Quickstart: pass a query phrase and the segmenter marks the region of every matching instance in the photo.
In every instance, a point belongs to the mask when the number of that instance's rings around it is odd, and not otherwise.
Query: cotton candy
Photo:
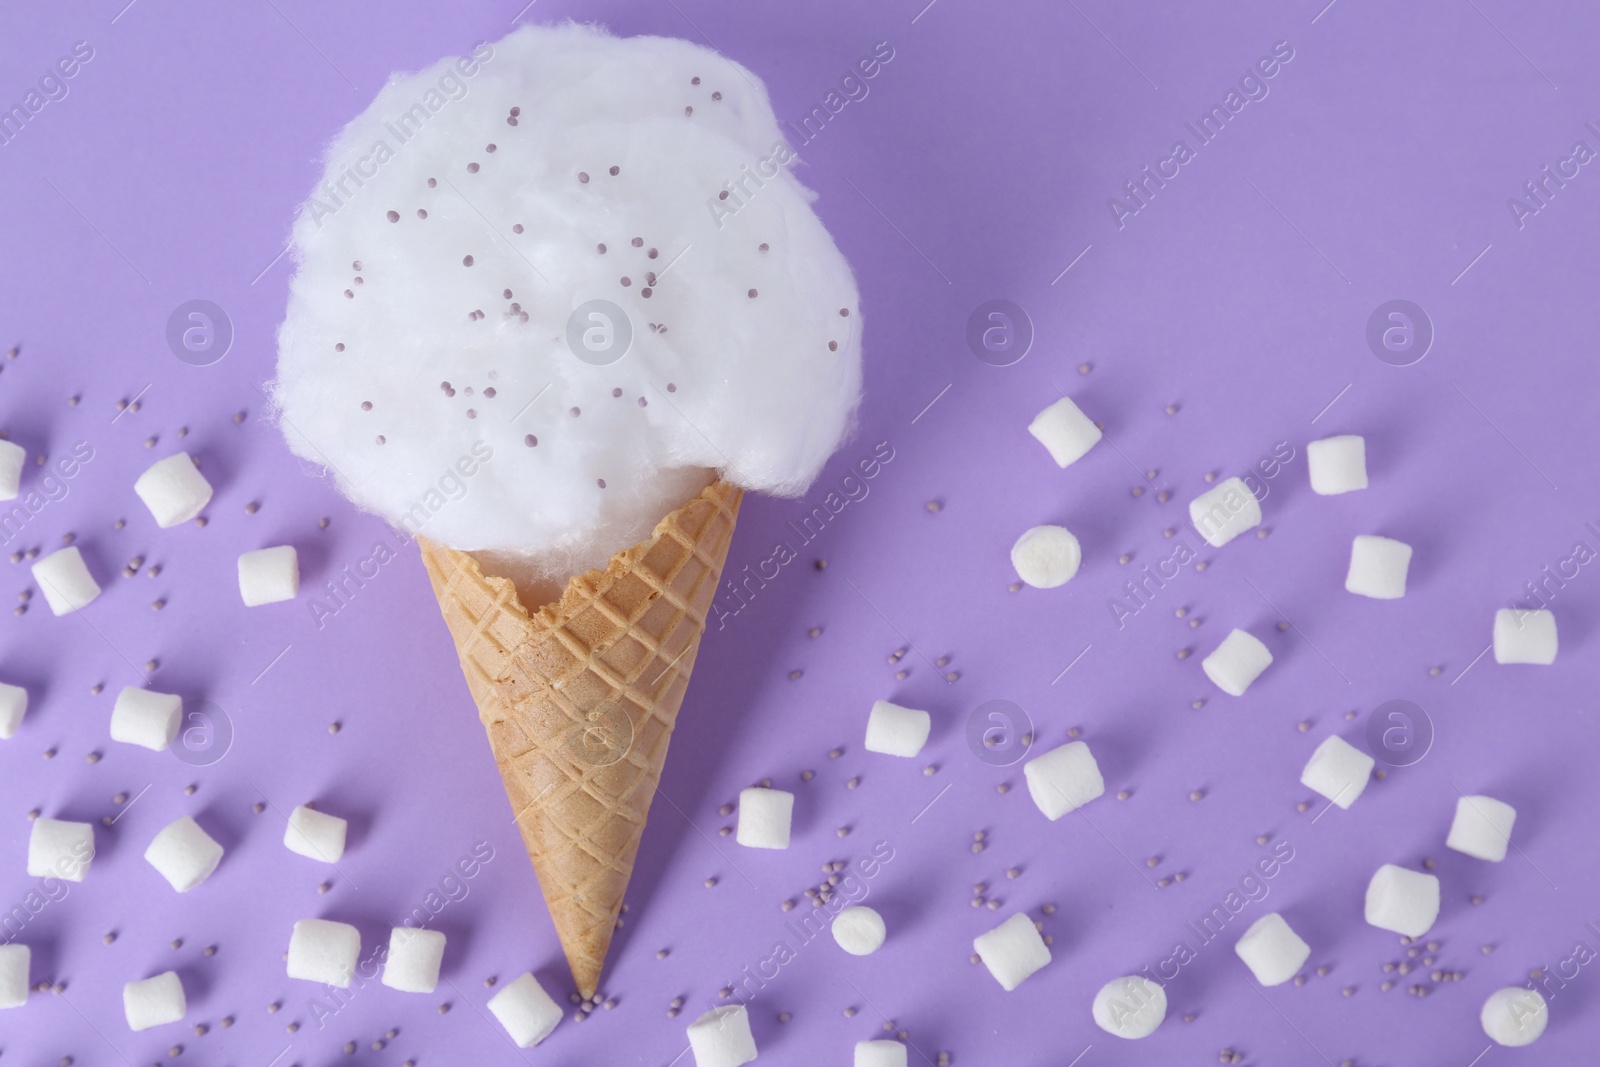
[[[272,394],[289,447],[330,474],[352,502],[404,528],[493,559],[495,568],[549,578],[596,565],[645,536],[662,516],[705,484],[714,468],[739,486],[792,497],[805,491],[851,426],[860,388],[861,315],[852,273],[785,164],[795,159],[757,77],[712,50],[680,39],[612,37],[598,28],[523,26],[506,39],[391,81],[328,148],[324,173],[292,231],[296,263]]]

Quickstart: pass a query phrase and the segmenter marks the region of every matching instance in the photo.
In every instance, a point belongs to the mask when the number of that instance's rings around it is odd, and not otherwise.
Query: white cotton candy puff
[[[281,331],[274,402],[291,449],[334,475],[350,500],[409,531],[500,560],[518,576],[559,577],[593,566],[647,535],[662,516],[706,484],[713,469],[740,487],[793,497],[804,492],[850,427],[860,390],[861,315],[852,272],[810,206],[813,197],[784,166],[795,161],[758,78],[712,50],[676,38],[614,38],[599,28],[524,26],[503,40],[392,80],[328,148],[324,173],[292,231],[297,269]]]

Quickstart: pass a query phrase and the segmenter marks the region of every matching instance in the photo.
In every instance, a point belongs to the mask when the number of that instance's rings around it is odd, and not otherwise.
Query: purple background
[[[1210,1064],[1228,1046],[1256,1064],[1466,1064],[1486,1049],[1476,1016],[1486,994],[1600,942],[1594,827],[1599,566],[1590,563],[1556,595],[1563,650],[1553,668],[1498,667],[1484,656],[1492,614],[1581,540],[1598,549],[1596,488],[1597,182],[1588,166],[1519,230],[1505,202],[1600,120],[1595,15],[1581,4],[1296,2],[752,4],[545,0],[520,17],[597,19],[620,31],[706,39],[766,79],[779,117],[798,123],[879,40],[895,57],[808,146],[801,175],[861,281],[868,358],[862,423],[806,502],[748,499],[729,568],[753,564],[879,440],[895,451],[869,488],[703,648],[602,988],[619,1006],[559,1029],[527,1062],[667,1065],[684,1050],[683,1026],[785,933],[779,903],[815,883],[821,863],[895,850],[869,891],[892,931],[880,954],[851,959],[825,940],[805,947],[751,1003],[763,1063],[842,1063],[890,1017],[929,1061],[948,1049],[957,1064]],[[519,1055],[483,1011],[486,979],[533,969],[556,991],[570,981],[422,569],[409,548],[319,630],[309,597],[389,534],[294,460],[262,413],[289,268],[277,257],[324,140],[369,101],[386,77],[509,31],[517,4],[112,3],[14,7],[0,22],[0,100],[9,105],[79,39],[96,55],[0,155],[0,350],[0,425],[32,453],[55,458],[88,441],[94,459],[5,548],[52,550],[73,533],[106,593],[80,616],[54,619],[37,595],[0,642],[0,676],[33,692],[24,729],[0,747],[0,905],[22,902],[28,811],[95,821],[118,812],[87,880],[28,922],[35,978],[66,985],[0,1017],[5,1062],[150,1063],[176,1043],[204,1063],[510,1063]],[[438,995],[409,997],[373,984],[322,1027],[280,959],[297,918],[353,921],[369,950],[480,840],[496,855],[436,922],[451,938]],[[1133,570],[1166,556],[1207,471],[1246,473],[1282,441],[1295,450],[1264,500],[1267,536],[1204,552],[1119,631],[1107,605]],[[1258,833],[1295,850],[1269,891],[1168,985],[1169,1020],[1141,1045],[1095,1029],[1088,1004],[1101,983],[1161,962],[1264,852]],[[992,768],[968,752],[966,718],[992,698],[1018,702],[1049,747],[1081,728],[1112,793],[1053,825],[1030,805],[1018,766]],[[1437,966],[1466,973],[1424,999],[1378,990],[1398,939],[1362,922],[1362,890],[1377,865],[1432,857],[1444,885]],[[1334,812],[1297,783],[1306,756],[1329,733],[1360,741],[1365,714],[1392,697],[1418,701],[1437,727],[1430,754]],[[236,735],[226,756],[206,768],[108,741],[110,701],[152,659],[148,685],[224,708]],[[1295,55],[1230,125],[1120,230],[1106,203],[1281,40]],[[1055,962],[1010,995],[968,960],[971,939],[1012,913],[1050,904]],[[1480,1064],[1574,1062],[1600,1039],[1600,970],[1588,965],[1552,997],[1549,1032],[1532,1051],[1491,1049]],[[206,526],[158,530],[130,488],[145,465],[185,447],[218,488]],[[140,857],[156,830],[190,812],[229,848],[220,870],[194,894],[175,896]],[[1230,947],[1246,923],[1278,909],[1314,947],[1305,987],[1256,988]],[[717,835],[720,806],[761,777],[799,794],[789,851],[750,852]],[[1064,522],[1083,539],[1085,566],[1066,588],[1010,592],[1009,544],[1037,522]],[[1520,810],[1512,856],[1488,865],[1442,847],[1458,790],[1501,796]],[[1408,597],[1380,603],[1341,590],[1351,536],[1371,531],[1415,545]],[[1029,418],[1063,390],[1106,425],[1109,441],[1063,472],[1024,431]],[[305,580],[300,602],[245,610],[235,590],[236,554],[285,541],[299,548]],[[1363,339],[1368,315],[1394,297],[1420,303],[1438,332],[1427,358],[1403,369],[1379,361]],[[1372,488],[1334,499],[1308,491],[1304,443],[1340,431],[1367,435]],[[1037,339],[1014,367],[985,366],[964,344],[967,315],[993,297],[1025,307]],[[167,316],[192,297],[225,307],[237,336],[220,363],[192,368],[167,350]],[[915,762],[863,753],[864,716],[877,697],[932,709],[935,733]],[[1277,661],[1242,700],[1218,694],[1197,662],[1235,625],[1266,639]],[[352,819],[350,849],[336,871],[284,851],[282,813],[307,800]],[[187,1023],[132,1035],[121,1018],[121,984],[172,967],[190,990]],[[1003,907],[970,908],[979,881]]]

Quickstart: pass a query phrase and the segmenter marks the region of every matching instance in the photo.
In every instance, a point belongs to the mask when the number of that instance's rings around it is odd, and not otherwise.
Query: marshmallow
[[[1548,665],[1554,662],[1558,647],[1557,627],[1553,613],[1547,610],[1500,609],[1495,616],[1493,635],[1494,656],[1498,664],[1529,664]]]
[[[1242,696],[1248,688],[1273,661],[1273,657],[1262,641],[1245,631],[1233,628],[1215,650],[1203,659],[1201,666],[1206,676],[1224,692],[1232,696]]]
[[[1051,961],[1051,954],[1033,921],[1024,913],[1018,913],[988,932],[976,938],[973,943],[974,950],[992,975],[1005,991],[1012,991],[1026,979]]]
[[[1296,934],[1279,913],[1274,912],[1262,917],[1250,926],[1235,945],[1236,954],[1247,965],[1258,982],[1264,986],[1276,986],[1288,981],[1298,972],[1310,955],[1310,946]]]
[[[488,1008],[506,1030],[518,1048],[528,1048],[539,1044],[556,1028],[563,1016],[563,1010],[545,991],[531,972],[526,972],[514,980],[488,1001]]]
[[[1092,1004],[1092,1015],[1097,1025],[1112,1035],[1128,1039],[1146,1038],[1160,1026],[1166,1015],[1167,998],[1163,988],[1159,984],[1140,976],[1125,976],[1109,982],[1098,991]]]
[[[1405,595],[1407,574],[1413,551],[1411,546],[1397,540],[1373,535],[1359,535],[1354,538],[1345,586],[1347,592],[1377,599],[1399,599]]]
[[[1259,502],[1240,477],[1232,477],[1222,482],[1193,500],[1189,506],[1191,522],[1207,543],[1215,547],[1221,547],[1242,533],[1259,525],[1263,519]]]
[[[238,576],[240,592],[245,605],[252,607],[294,599],[298,592],[299,576],[297,553],[293,546],[278,546],[244,553],[238,558]]]
[[[1054,588],[1066,583],[1078,572],[1082,557],[1081,547],[1076,536],[1062,526],[1040,525],[1023,532],[1010,551],[1011,562],[1019,578],[1029,586],[1042,589]]]
[[[29,975],[31,951],[27,945],[12,943],[0,945],[0,1009],[21,1007],[26,1001],[29,990]]]
[[[6,440],[0,440],[0,500],[14,500],[19,494],[21,472],[26,458],[26,450],[13,442]]]
[[[1095,758],[1086,743],[1075,740],[1027,761],[1023,768],[1030,795],[1039,810],[1051,821],[1055,821],[1105,793],[1105,783]]]
[[[860,956],[869,955],[881,947],[886,938],[886,925],[880,914],[870,907],[859,905],[845,908],[834,918],[831,928],[836,943],[849,954]]]
[[[1506,1047],[1522,1047],[1530,1044],[1540,1037],[1548,1024],[1548,1007],[1543,997],[1536,991],[1521,987],[1505,987],[1494,992],[1487,998],[1480,1012],[1480,1021],[1485,1034],[1497,1044]]]
[[[68,881],[83,882],[94,853],[94,830],[92,824],[39,817],[31,825],[27,865],[27,872],[30,877],[55,877]]]
[[[6,683],[0,683],[0,739],[8,739],[14,736],[21,724],[27,709],[28,695],[24,688]]]
[[[1438,916],[1440,908],[1440,882],[1434,875],[1385,864],[1374,875],[1367,888],[1365,904],[1365,918],[1368,923],[1379,928],[1414,938],[1422,937],[1432,927]]]
[[[1499,863],[1506,857],[1517,812],[1511,805],[1487,796],[1464,796],[1458,799],[1454,818],[1446,842],[1447,847],[1482,860]]]
[[[1336,495],[1367,488],[1368,484],[1364,438],[1358,435],[1341,435],[1308,443],[1306,451],[1311,487],[1318,495]]]
[[[32,573],[54,615],[60,616],[80,610],[100,594],[101,589],[89,572],[77,546],[70,546],[39,559],[32,567]]]
[[[287,961],[287,976],[342,988],[350,987],[360,952],[360,934],[354,926],[340,922],[315,919],[296,921],[291,937]]]
[[[285,831],[284,844],[290,850],[305,857],[329,863],[337,863],[344,853],[348,824],[346,820],[317,811],[307,806],[300,806],[291,811]]]
[[[769,849],[785,849],[789,846],[795,794],[781,790],[761,788],[748,788],[740,791],[736,842],[747,847]]]
[[[195,518],[212,497],[213,489],[186,452],[180,452],[152,465],[135,481],[134,489],[162,528],[171,527]]]
[[[1035,417],[1028,427],[1029,433],[1044,445],[1059,467],[1065,468],[1087,453],[1103,437],[1102,430],[1069,398],[1063,397],[1046,408]]]
[[[177,736],[182,716],[182,699],[175,695],[165,694],[130,686],[122,689],[116,699],[112,713],[110,731],[112,740],[136,745],[156,751],[166,751]]]
[[[127,983],[122,993],[126,1019],[130,1029],[137,1032],[182,1020],[187,1011],[186,996],[178,973],[170,970],[151,978]]]
[[[744,1005],[731,1005],[714,1008],[697,1019],[686,1029],[697,1067],[737,1067],[755,1060],[758,1054],[749,1023],[748,1014]]]
[[[886,1040],[871,1040],[857,1042],[854,1047],[853,1067],[907,1067],[908,1055],[906,1046],[898,1041]]]
[[[180,893],[187,892],[201,883],[216,869],[224,853],[222,846],[207,834],[192,818],[185,816],[172,823],[159,832],[144,853],[145,859]]]
[[[382,984],[402,992],[417,993],[433,993],[437,987],[446,939],[442,932],[401,926],[392,929],[382,977]]]
[[[1370,780],[1375,764],[1372,757],[1336,736],[1330,736],[1321,743],[1313,753],[1301,775],[1301,783],[1344,809],[1348,809],[1362,793]]]
[[[883,700],[875,701],[870,714],[866,732],[865,747],[868,751],[909,758],[918,756],[931,733],[931,717],[928,712],[902,707]]]

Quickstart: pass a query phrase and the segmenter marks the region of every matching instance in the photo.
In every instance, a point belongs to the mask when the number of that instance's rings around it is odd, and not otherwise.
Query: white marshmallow
[[[54,615],[60,616],[80,610],[100,594],[101,589],[88,570],[80,551],[76,546],[70,546],[39,559],[32,567],[32,573]]]
[[[1365,918],[1368,923],[1379,928],[1414,938],[1424,936],[1438,918],[1440,907],[1440,882],[1435,875],[1410,870],[1386,863],[1375,873],[1368,886],[1365,902]]]
[[[83,882],[94,855],[94,829],[92,824],[39,817],[32,822],[28,850],[27,872],[30,877],[55,877],[68,881]]]
[[[1033,921],[1024,913],[1018,913],[988,932],[976,938],[973,943],[974,950],[992,975],[1005,991],[1012,991],[1026,979],[1051,961],[1051,954]]]
[[[857,1042],[854,1047],[853,1067],[908,1067],[908,1054],[906,1046],[898,1041],[886,1040],[870,1040]]]
[[[1105,793],[1105,783],[1096,760],[1086,743],[1075,740],[1027,761],[1023,768],[1030,795],[1039,810],[1051,821],[1055,821]]]
[[[26,458],[26,449],[8,440],[0,440],[0,500],[13,500],[19,495],[21,474]]]
[[[340,922],[316,919],[296,921],[291,937],[287,961],[287,977],[316,982],[341,988],[348,988],[353,978],[360,951],[360,934],[354,926]]]
[[[29,981],[31,950],[27,945],[15,943],[0,945],[0,1009],[20,1007],[26,1002],[30,986]]]
[[[1274,912],[1262,917],[1250,926],[1235,945],[1235,952],[1249,968],[1256,979],[1263,986],[1276,986],[1288,981],[1299,971],[1310,955],[1310,946],[1296,934],[1279,913]]]
[[[886,925],[881,915],[875,910],[866,906],[858,905],[845,908],[835,918],[831,926],[833,936],[837,944],[849,954],[859,956],[870,955],[882,946],[886,938]]]
[[[1112,1035],[1128,1039],[1140,1039],[1148,1036],[1156,1030],[1164,1020],[1167,1009],[1167,997],[1162,986],[1141,976],[1126,976],[1110,981],[1098,991],[1092,1004],[1092,1015],[1097,1025]]]
[[[539,1044],[556,1028],[563,1016],[563,1010],[546,992],[531,972],[524,972],[488,1001],[488,1007],[519,1048],[528,1048]]]
[[[382,977],[382,984],[402,992],[417,993],[433,993],[437,986],[447,937],[442,932],[401,926],[392,929]]]
[[[758,1054],[750,1027],[747,1010],[743,1005],[730,1005],[715,1008],[701,1016],[688,1026],[687,1033],[697,1067],[736,1067],[754,1061]]]
[[[1330,736],[1320,743],[1303,770],[1300,782],[1343,809],[1348,809],[1366,788],[1376,764],[1372,757],[1336,736]]]
[[[865,747],[868,751],[908,758],[918,756],[931,733],[931,717],[928,712],[899,706],[880,699],[873,704],[866,731]]]
[[[1221,547],[1248,530],[1261,524],[1262,514],[1259,502],[1241,478],[1233,477],[1222,482],[1193,500],[1189,506],[1191,522],[1207,543],[1215,547]]]
[[[213,489],[186,452],[180,452],[152,465],[135,482],[134,488],[161,528],[171,527],[195,518],[213,496]]]
[[[137,745],[156,751],[166,751],[177,736],[182,716],[182,700],[179,696],[151,691],[130,686],[122,689],[115,700],[111,718],[110,735],[113,741]]]
[[[1358,435],[1341,435],[1308,443],[1306,451],[1311,487],[1318,495],[1336,495],[1367,488],[1368,484],[1364,438]]]
[[[1203,659],[1201,666],[1206,676],[1224,692],[1232,696],[1242,696],[1248,688],[1273,661],[1273,657],[1263,642],[1244,630],[1233,629],[1215,650]]]
[[[23,721],[28,705],[28,694],[24,688],[6,683],[0,683],[0,739],[8,739],[14,736]]]
[[[284,844],[289,850],[311,859],[336,864],[344,854],[348,824],[346,820],[313,809],[307,806],[300,806],[291,811],[285,831]]]
[[[1548,1007],[1543,997],[1536,991],[1521,987],[1505,987],[1494,992],[1487,998],[1480,1012],[1480,1022],[1486,1036],[1503,1047],[1522,1047],[1530,1044],[1540,1037],[1548,1024]]]
[[[298,592],[299,576],[297,553],[293,546],[278,546],[243,553],[238,560],[238,577],[241,596],[245,605],[251,607],[295,599]]]
[[[1040,525],[1025,531],[1010,550],[1010,559],[1018,577],[1029,586],[1042,589],[1054,588],[1066,583],[1078,572],[1082,557],[1081,546],[1076,536],[1062,526]]]
[[[1446,842],[1447,847],[1479,859],[1494,862],[1503,861],[1507,854],[1517,812],[1511,805],[1487,796],[1464,796],[1458,799],[1454,818]]]
[[[1348,592],[1376,599],[1399,599],[1405,595],[1408,570],[1413,552],[1411,545],[1390,538],[1373,535],[1358,535],[1353,539],[1351,556],[1345,587]]]
[[[1028,427],[1029,432],[1045,446],[1059,467],[1065,468],[1087,453],[1103,436],[1102,430],[1069,398],[1064,397],[1046,408],[1035,417]]]
[[[1555,661],[1558,648],[1557,626],[1553,612],[1546,610],[1533,610],[1501,609],[1496,613],[1493,634],[1494,655],[1497,663],[1550,665]]]
[[[136,1032],[183,1020],[187,1010],[186,997],[180,978],[176,972],[171,970],[150,978],[127,983],[124,987],[123,1000],[126,1019],[130,1029]]]
[[[790,841],[794,794],[787,791],[761,788],[748,788],[741,791],[739,798],[736,841],[747,847],[767,849],[787,849]]]
[[[193,889],[213,873],[224,854],[222,846],[212,838],[190,817],[183,816],[159,832],[144,853],[145,858],[180,894]]]

